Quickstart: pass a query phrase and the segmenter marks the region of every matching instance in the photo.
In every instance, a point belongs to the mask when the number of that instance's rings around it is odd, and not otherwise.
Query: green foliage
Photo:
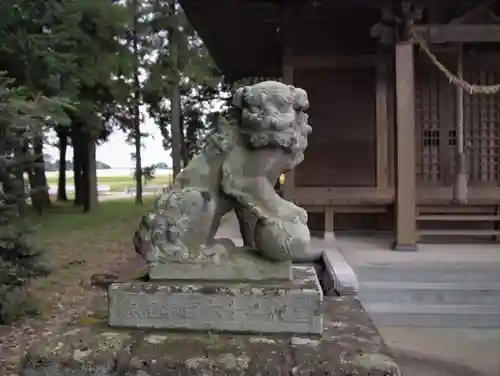
[[[175,0],[154,0],[151,7],[152,11],[151,23],[154,45],[158,50],[157,57],[151,63],[148,70],[149,75],[144,86],[144,99],[148,106],[149,115],[156,121],[160,128],[165,149],[170,149],[172,144],[171,126],[172,122],[172,112],[170,101],[177,80],[180,84],[182,115],[181,121],[182,155],[185,164],[197,153],[202,145],[202,141],[212,128],[211,118],[218,103],[227,99],[222,75],[215,65],[208,52],[190,23],[182,9]],[[176,48],[172,48],[174,42]]]
[[[44,265],[40,252],[31,240],[31,230],[21,215],[25,204],[26,197],[23,180],[24,164],[29,163],[22,151],[25,140],[29,136],[32,127],[50,115],[49,111],[43,116],[42,110],[46,109],[48,105],[45,101],[34,102],[26,98],[23,90],[12,86],[12,81],[0,75],[0,324],[16,316],[21,308],[25,306],[18,292],[30,278],[41,276],[47,274],[47,269]]]
[[[45,171],[52,172],[60,171],[59,170],[59,160],[51,160],[46,157],[47,158],[44,158],[45,167]],[[111,166],[107,164],[97,160],[96,163],[96,169],[101,170],[111,169]],[[66,160],[66,170],[69,171],[73,170],[73,162],[70,160]]]
[[[24,288],[8,288],[4,285],[0,285],[0,297],[2,298],[2,302],[0,305],[0,324],[8,324],[25,316],[33,316],[39,314],[39,301],[33,296],[27,293]]]
[[[141,172],[142,174],[142,178],[144,181],[144,185],[148,185],[147,184],[155,179],[156,166],[154,165],[149,165],[151,166],[147,166],[143,167]],[[137,171],[135,171],[135,174],[137,174]]]

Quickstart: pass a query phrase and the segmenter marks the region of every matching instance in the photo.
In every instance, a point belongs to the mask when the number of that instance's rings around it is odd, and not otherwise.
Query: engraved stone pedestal
[[[154,329],[177,329],[207,331],[220,331],[266,333],[288,333],[321,334],[323,330],[323,320],[322,307],[323,295],[314,267],[292,267],[293,278],[289,281],[246,281],[242,282],[212,281],[158,281],[138,283],[122,283],[112,284],[109,289],[109,325],[116,327],[149,328]]]

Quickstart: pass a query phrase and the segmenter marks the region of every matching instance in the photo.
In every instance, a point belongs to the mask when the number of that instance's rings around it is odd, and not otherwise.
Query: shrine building
[[[415,250],[420,240],[438,238],[500,240],[500,55],[500,1],[444,0],[401,1],[397,0],[180,0],[181,5],[224,75],[231,80],[253,77],[279,78],[308,92],[311,105],[309,112],[312,131],[304,162],[285,176],[283,196],[308,210],[311,230],[326,232],[365,230],[394,231],[394,249]]]

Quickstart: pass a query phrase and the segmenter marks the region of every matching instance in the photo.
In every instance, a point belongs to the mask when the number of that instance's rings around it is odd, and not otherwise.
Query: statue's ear
[[[306,111],[309,107],[309,102],[307,97],[307,93],[302,89],[298,88],[300,89],[295,88],[294,93],[294,106],[295,110],[304,111]]]
[[[245,96],[247,89],[247,87],[243,87],[238,89],[234,92],[232,103],[236,108],[243,109],[245,100]]]

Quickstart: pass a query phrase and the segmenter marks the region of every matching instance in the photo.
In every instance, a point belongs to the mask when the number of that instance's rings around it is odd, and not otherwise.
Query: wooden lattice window
[[[440,121],[439,80],[439,72],[431,69],[419,69],[416,76],[415,89],[415,101],[417,136],[417,180],[426,184],[439,184],[441,173],[440,158],[440,145],[441,133],[439,125]]]
[[[467,169],[470,182],[477,185],[498,185],[500,182],[500,165],[499,161],[500,153],[500,95],[465,95],[464,100],[464,133],[466,149]],[[483,85],[495,84],[500,82],[500,71],[494,67],[488,68],[471,67],[465,70],[465,77],[467,81]]]

